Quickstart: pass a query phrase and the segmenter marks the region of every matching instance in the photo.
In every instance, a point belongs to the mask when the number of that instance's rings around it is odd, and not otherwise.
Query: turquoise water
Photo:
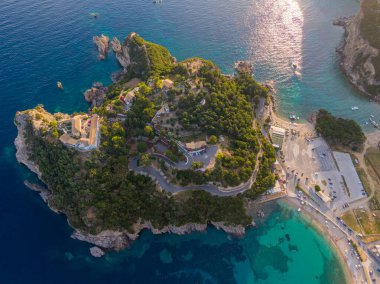
[[[215,61],[225,73],[231,73],[234,61],[242,59],[253,60],[256,78],[261,81],[275,80],[282,114],[294,111],[304,118],[320,107],[325,107],[339,115],[353,118],[362,123],[371,114],[379,114],[379,106],[359,97],[339,71],[335,49],[342,38],[343,30],[330,24],[335,17],[353,14],[358,8],[355,0],[237,0],[233,1],[201,0],[185,1],[167,0],[161,5],[153,5],[150,0],[116,0],[111,3],[97,0],[78,1],[70,0],[3,0],[0,5],[0,177],[2,181],[0,203],[0,240],[3,245],[0,260],[0,283],[105,283],[183,282],[218,283],[339,283],[343,281],[341,268],[326,241],[295,214],[281,206],[259,229],[250,229],[243,240],[229,240],[226,235],[213,229],[188,236],[154,236],[147,231],[128,249],[118,253],[112,253],[102,260],[91,259],[88,252],[89,244],[70,239],[71,230],[63,217],[52,213],[36,194],[26,189],[22,180],[36,177],[15,162],[13,141],[17,133],[12,121],[15,112],[42,103],[50,111],[80,111],[88,108],[81,93],[95,81],[110,83],[110,74],[119,68],[112,52],[102,63],[97,60],[97,52],[91,40],[93,35],[103,33],[121,38],[134,30],[150,40],[167,46],[178,60],[197,55]],[[57,91],[56,80],[63,83],[64,91]],[[89,12],[99,12],[99,17],[95,20],[89,16]],[[291,68],[292,64],[298,65],[298,74]],[[354,105],[360,108],[356,113],[350,110]]]

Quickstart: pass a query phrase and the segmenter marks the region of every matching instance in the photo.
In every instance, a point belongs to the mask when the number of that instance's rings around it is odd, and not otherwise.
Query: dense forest
[[[344,147],[349,148],[354,151],[357,151],[361,149],[366,138],[360,126],[353,120],[334,117],[331,113],[323,109],[318,111],[316,125],[315,127],[318,134],[322,135],[331,146],[340,147]]]
[[[210,135],[226,135],[230,140],[230,148],[224,153],[220,153],[217,157],[216,165],[213,171],[205,173],[205,179],[220,182],[224,185],[235,186],[248,180],[252,175],[260,145],[257,135],[260,130],[256,129],[253,124],[253,107],[252,102],[257,101],[262,97],[266,98],[268,91],[263,87],[255,82],[250,74],[243,73],[232,79],[222,75],[219,69],[212,65],[208,64],[202,67],[197,75],[202,85],[205,86],[205,90],[199,94],[185,93],[180,96],[178,107],[178,114],[179,120],[185,129],[199,129]],[[200,180],[199,175],[192,175],[188,173],[188,177],[193,176],[194,179]],[[202,105],[198,102],[203,99],[206,103]],[[184,175],[183,172],[180,177]]]

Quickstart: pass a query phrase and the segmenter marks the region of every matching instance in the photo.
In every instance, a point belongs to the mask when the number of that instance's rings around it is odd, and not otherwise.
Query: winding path
[[[182,191],[193,190],[203,190],[208,192],[213,195],[220,196],[235,196],[249,189],[255,181],[256,179],[259,168],[259,159],[262,154],[261,148],[257,156],[257,157],[254,171],[250,179],[246,182],[235,187],[231,188],[227,188],[219,187],[215,185],[211,184],[198,185],[186,186],[181,186],[175,185],[169,182],[166,178],[163,173],[156,169],[151,166],[145,167],[139,167],[137,161],[138,163],[138,158],[133,158],[129,166],[130,170],[134,171],[134,172],[150,176],[157,182],[162,189],[166,191],[174,194]]]

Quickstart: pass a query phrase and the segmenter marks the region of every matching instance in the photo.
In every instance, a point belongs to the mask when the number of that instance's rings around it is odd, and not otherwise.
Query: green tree
[[[194,169],[194,170],[202,168],[203,164],[201,161],[193,161],[191,165],[192,169]]]
[[[152,138],[154,135],[153,128],[151,126],[147,125],[144,127],[144,133],[146,137]]]
[[[209,143],[212,144],[216,144],[218,142],[218,138],[214,135],[211,135],[209,138]]]
[[[151,159],[149,155],[145,153],[146,154],[142,154],[140,158],[140,166],[147,167],[151,164]]]
[[[52,132],[52,137],[54,138],[58,138],[59,137],[59,133],[56,127],[55,127]]]

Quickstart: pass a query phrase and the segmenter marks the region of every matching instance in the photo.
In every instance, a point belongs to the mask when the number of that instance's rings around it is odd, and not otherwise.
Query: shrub
[[[144,142],[139,142],[137,146],[137,148],[138,152],[143,153],[147,151],[148,147],[146,143]]]

